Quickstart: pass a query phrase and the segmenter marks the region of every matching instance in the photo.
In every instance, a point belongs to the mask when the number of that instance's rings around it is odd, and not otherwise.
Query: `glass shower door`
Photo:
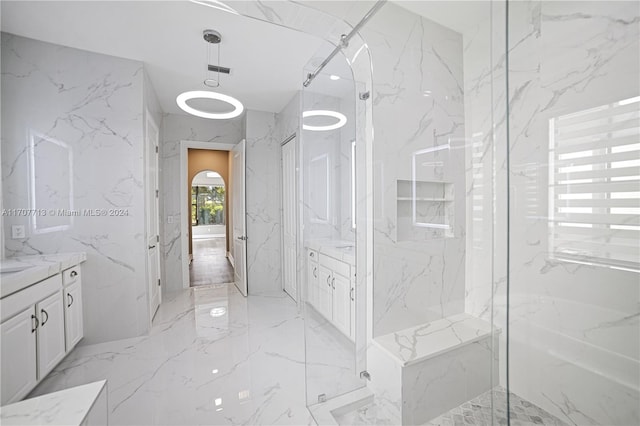
[[[338,55],[304,90],[302,95],[301,168],[302,195],[301,215],[304,255],[299,268],[302,285],[301,299],[305,318],[306,380],[307,403],[310,408],[336,397],[364,386],[365,381],[359,377],[364,361],[364,352],[356,349],[364,340],[364,302],[364,293],[356,285],[356,209],[355,201],[356,151],[358,145],[356,130],[356,91],[358,84],[351,78],[351,70],[342,55]],[[327,57],[323,51],[316,56]]]

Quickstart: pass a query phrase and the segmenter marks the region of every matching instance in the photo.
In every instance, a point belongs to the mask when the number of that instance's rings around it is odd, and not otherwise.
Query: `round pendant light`
[[[179,107],[184,111],[195,116],[210,119],[227,119],[234,118],[242,114],[244,110],[242,103],[233,97],[215,92],[205,91],[189,91],[181,94],[175,99]],[[221,101],[227,103],[235,109],[229,112],[219,113],[210,112],[199,110],[188,105],[187,101],[195,99],[211,99]]]
[[[320,126],[314,126],[303,124],[303,129],[313,131],[325,131],[334,130],[342,127],[346,124],[347,120],[346,116],[338,112],[329,110],[312,110],[308,111],[303,111],[303,118],[319,116],[329,117],[339,119],[336,123],[328,125]]]

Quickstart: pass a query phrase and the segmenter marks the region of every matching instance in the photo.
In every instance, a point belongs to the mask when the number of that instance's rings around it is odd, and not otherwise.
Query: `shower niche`
[[[397,180],[397,214],[398,224],[397,235],[398,241],[418,241],[431,239],[454,238],[454,223],[455,211],[454,207],[455,197],[455,187],[453,183],[436,181]]]

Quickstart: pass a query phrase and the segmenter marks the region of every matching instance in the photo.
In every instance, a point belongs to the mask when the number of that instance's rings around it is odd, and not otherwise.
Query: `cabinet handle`
[[[312,252],[310,252],[309,255],[310,257],[314,257],[314,253]]]
[[[150,250],[155,248],[157,246],[155,245],[151,245],[149,246],[148,247],[149,251]]]
[[[71,270],[70,277],[72,278],[76,277],[78,274],[74,269],[72,272]]]
[[[331,279],[331,276],[328,276],[327,279],[327,283],[330,288],[331,286],[331,281],[330,283]]]
[[[74,300],[72,295],[69,293],[67,293],[68,300],[69,298],[70,300],[67,306],[68,308],[72,305]]]
[[[335,289],[335,278],[336,277],[332,278],[332,288]]]
[[[46,317],[42,320],[41,325],[44,326],[48,320],[48,314],[45,309],[41,309],[41,315],[45,315]]]
[[[313,272],[314,279],[315,278],[317,278],[317,267],[314,267]]]
[[[32,314],[31,316],[32,320],[35,320],[35,326],[32,326],[32,328],[31,332],[34,333],[39,326],[39,321],[37,317],[37,316]]]
[[[355,288],[353,287],[351,287],[350,292],[350,300],[353,301],[354,301],[354,292]]]

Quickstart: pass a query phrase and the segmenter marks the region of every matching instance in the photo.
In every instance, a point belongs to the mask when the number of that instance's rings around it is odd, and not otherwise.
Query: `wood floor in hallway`
[[[234,270],[226,256],[226,242],[225,237],[213,237],[209,238],[193,238],[193,261],[189,267],[190,277],[190,286],[197,286],[226,283],[232,283],[234,280]]]

